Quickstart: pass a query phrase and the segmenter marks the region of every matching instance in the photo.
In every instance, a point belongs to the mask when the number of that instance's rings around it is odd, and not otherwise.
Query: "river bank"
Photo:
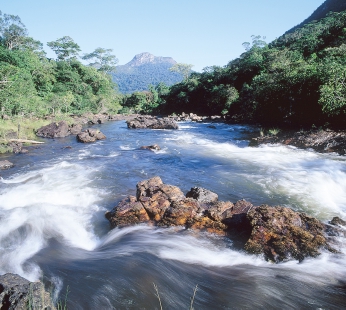
[[[265,135],[254,138],[251,139],[250,145],[254,146],[262,144],[274,144],[279,143],[285,145],[291,145],[303,149],[312,149],[317,152],[322,153],[336,153],[340,155],[346,155],[346,131],[334,131],[330,129],[323,130],[319,129],[320,130],[314,129],[316,130],[286,131],[282,131],[278,130],[278,132],[274,134],[270,135]]]

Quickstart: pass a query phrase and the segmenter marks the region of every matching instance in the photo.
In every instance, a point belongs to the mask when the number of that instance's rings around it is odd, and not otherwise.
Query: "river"
[[[258,147],[249,147],[249,138],[259,131],[253,127],[216,123],[212,129],[209,123],[180,123],[180,130],[128,130],[124,121],[105,123],[99,127],[108,139],[92,144],[77,143],[74,136],[47,141],[44,146],[30,148],[29,154],[4,156],[15,164],[14,168],[1,172],[0,203],[0,273],[13,272],[32,280],[43,280],[55,299],[64,302],[67,290],[67,309],[161,309],[153,284],[157,286],[163,309],[189,309],[194,288],[198,285],[193,307],[199,309],[346,309],[346,260],[344,254],[323,253],[318,258],[274,264],[267,262],[260,256],[249,255],[234,248],[231,241],[221,237],[179,229],[159,229],[145,225],[111,230],[104,214],[129,194],[135,195],[136,182],[159,175],[165,183],[180,187],[186,193],[192,186],[200,186],[216,192],[221,200],[235,201],[244,198],[255,205],[263,204],[288,206],[298,211],[302,211],[325,222],[336,216],[346,219],[346,157],[277,145],[265,145]],[[156,144],[162,146],[160,151],[139,150],[140,146]],[[346,253],[346,241],[340,240],[340,252]]]

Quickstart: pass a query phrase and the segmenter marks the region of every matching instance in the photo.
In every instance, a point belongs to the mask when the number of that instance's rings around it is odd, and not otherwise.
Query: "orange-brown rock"
[[[186,198],[181,200],[176,200],[171,203],[171,205],[166,211],[162,219],[159,223],[160,226],[185,226],[188,222],[193,220],[197,215],[200,208],[199,203],[195,200],[190,198]]]
[[[301,261],[306,256],[315,257],[320,254],[319,249],[327,244],[324,234],[324,226],[321,222],[314,218],[310,217],[303,213],[299,213],[285,207],[271,207],[266,205],[262,205],[249,211],[247,215],[251,225],[252,231],[249,239],[245,245],[245,249],[249,252],[258,254],[263,253],[267,259],[271,260],[276,262],[286,260],[291,257]]]
[[[105,213],[106,218],[110,221],[110,223],[113,228],[118,226],[122,227],[123,226],[127,226],[141,223],[150,221],[150,219],[146,211],[141,203],[137,201],[134,196],[129,196],[128,198],[121,201],[116,208],[109,212]]]

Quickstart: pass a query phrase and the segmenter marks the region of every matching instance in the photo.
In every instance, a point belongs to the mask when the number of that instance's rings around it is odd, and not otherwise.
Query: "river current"
[[[180,123],[180,130],[128,130],[124,121],[116,121],[99,126],[108,139],[91,144],[77,143],[75,137],[47,140],[45,146],[31,147],[29,154],[6,156],[15,164],[14,168],[1,172],[0,195],[0,274],[8,272],[16,273],[30,280],[42,280],[56,300],[65,300],[67,290],[67,309],[161,309],[153,284],[157,286],[163,309],[189,309],[194,288],[198,285],[193,305],[196,309],[341,309],[346,307],[346,243],[340,239],[340,254],[322,253],[318,258],[274,264],[267,262],[260,256],[249,255],[234,248],[231,241],[217,236],[178,229],[160,229],[143,225],[111,230],[104,214],[129,194],[134,195],[137,182],[159,175],[165,183],[180,187],[185,194],[192,186],[200,186],[216,192],[221,200],[237,201],[244,198],[255,205],[265,204],[289,206],[295,210],[304,212],[325,222],[336,216],[346,219],[346,157],[333,154],[319,154],[313,151],[278,145],[265,145],[258,147],[249,147],[249,138],[259,131],[254,127],[216,123],[214,128],[207,123]],[[142,145],[160,144],[161,151],[139,150]]]

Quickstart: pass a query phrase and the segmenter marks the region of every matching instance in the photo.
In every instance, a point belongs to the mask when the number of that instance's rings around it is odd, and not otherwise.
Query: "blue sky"
[[[244,51],[241,43],[251,40],[251,35],[259,35],[266,36],[266,41],[270,42],[309,16],[325,0],[164,0],[61,0],[57,1],[47,0],[0,0],[0,9],[3,13],[19,15],[29,31],[29,35],[44,43],[55,40],[67,35],[73,38],[75,42],[79,44],[83,53],[92,52],[96,47],[112,48],[119,60],[119,64],[124,64],[131,60],[135,54],[148,51],[156,56],[171,56],[178,62],[193,64],[196,71],[200,71],[207,66],[217,65],[222,66],[238,56]],[[47,47],[44,47],[49,57],[55,58],[55,54]]]

